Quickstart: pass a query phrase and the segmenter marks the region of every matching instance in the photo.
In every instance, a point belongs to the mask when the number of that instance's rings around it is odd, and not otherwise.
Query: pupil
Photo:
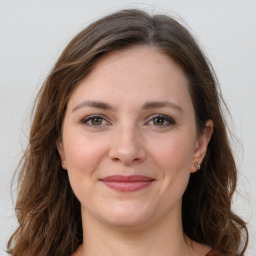
[[[157,125],[163,125],[164,121],[164,119],[162,118],[155,118],[154,120],[154,124]]]
[[[95,117],[97,118],[92,119],[92,123],[95,125],[101,125],[102,121],[102,119],[100,118]]]

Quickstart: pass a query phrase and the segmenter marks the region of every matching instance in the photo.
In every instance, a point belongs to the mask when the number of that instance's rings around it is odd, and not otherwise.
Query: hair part
[[[182,214],[184,233],[193,240],[207,245],[216,250],[243,255],[247,245],[248,234],[245,222],[231,211],[231,199],[236,187],[237,177],[237,170],[227,135],[226,124],[223,118],[220,105],[222,100],[213,69],[189,32],[174,19],[164,15],[157,15],[151,16],[143,11],[135,10],[123,10],[98,20],[82,31],[72,40],[64,50],[42,87],[38,95],[33,112],[33,119],[29,139],[29,144],[24,154],[20,168],[18,199],[16,205],[16,210],[19,226],[10,239],[8,245],[8,252],[15,256],[71,255],[83,241],[80,203],[74,194],[70,186],[67,174],[62,168],[56,144],[61,135],[61,129],[68,101],[72,93],[84,77],[89,74],[101,57],[112,52],[138,46],[148,46],[155,47],[177,62],[183,70],[189,82],[189,90],[195,110],[198,131],[203,131],[207,120],[211,119],[214,124],[214,129],[201,170],[191,175],[189,183],[183,197]],[[243,244],[242,237],[242,229],[246,232]]]

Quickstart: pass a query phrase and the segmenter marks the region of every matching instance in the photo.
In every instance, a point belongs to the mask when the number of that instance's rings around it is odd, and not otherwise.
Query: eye
[[[159,114],[152,117],[148,123],[150,125],[162,127],[164,127],[175,124],[175,121],[170,117],[165,115]]]
[[[87,117],[82,120],[82,123],[88,126],[100,127],[104,125],[107,125],[108,123],[104,117],[100,115],[92,115]]]

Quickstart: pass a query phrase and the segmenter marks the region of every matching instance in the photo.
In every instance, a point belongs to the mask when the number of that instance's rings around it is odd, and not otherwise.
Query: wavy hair
[[[61,129],[68,101],[73,91],[82,79],[87,76],[101,57],[109,53],[131,47],[142,45],[155,47],[177,62],[183,70],[189,82],[189,90],[195,111],[197,128],[200,133],[205,127],[205,122],[210,119],[214,122],[214,130],[200,171],[192,174],[187,188],[183,196],[182,210],[183,228],[186,235],[193,240],[208,245],[215,250],[243,255],[247,246],[248,234],[245,222],[231,211],[231,199],[236,187],[237,177],[237,171],[236,166],[227,135],[227,127],[221,109],[223,102],[214,72],[209,62],[190,33],[174,19],[165,15],[150,15],[142,11],[132,9],[120,11],[105,17],[95,22],[79,33],[66,47],[53,68],[40,90],[33,111],[33,120],[30,132],[28,145],[19,167],[19,186],[16,210],[19,226],[8,242],[8,252],[14,256],[42,256],[51,255],[70,256],[83,241],[80,205],[70,186],[67,174],[62,168],[55,141],[61,136]]]

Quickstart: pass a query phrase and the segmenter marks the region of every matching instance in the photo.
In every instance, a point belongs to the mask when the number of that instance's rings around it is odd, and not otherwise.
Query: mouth
[[[111,175],[113,176],[108,176],[102,179],[100,179],[104,184],[112,189],[123,192],[132,192],[140,190],[145,188],[152,184],[155,180],[150,177],[139,175],[123,176],[125,175]]]

